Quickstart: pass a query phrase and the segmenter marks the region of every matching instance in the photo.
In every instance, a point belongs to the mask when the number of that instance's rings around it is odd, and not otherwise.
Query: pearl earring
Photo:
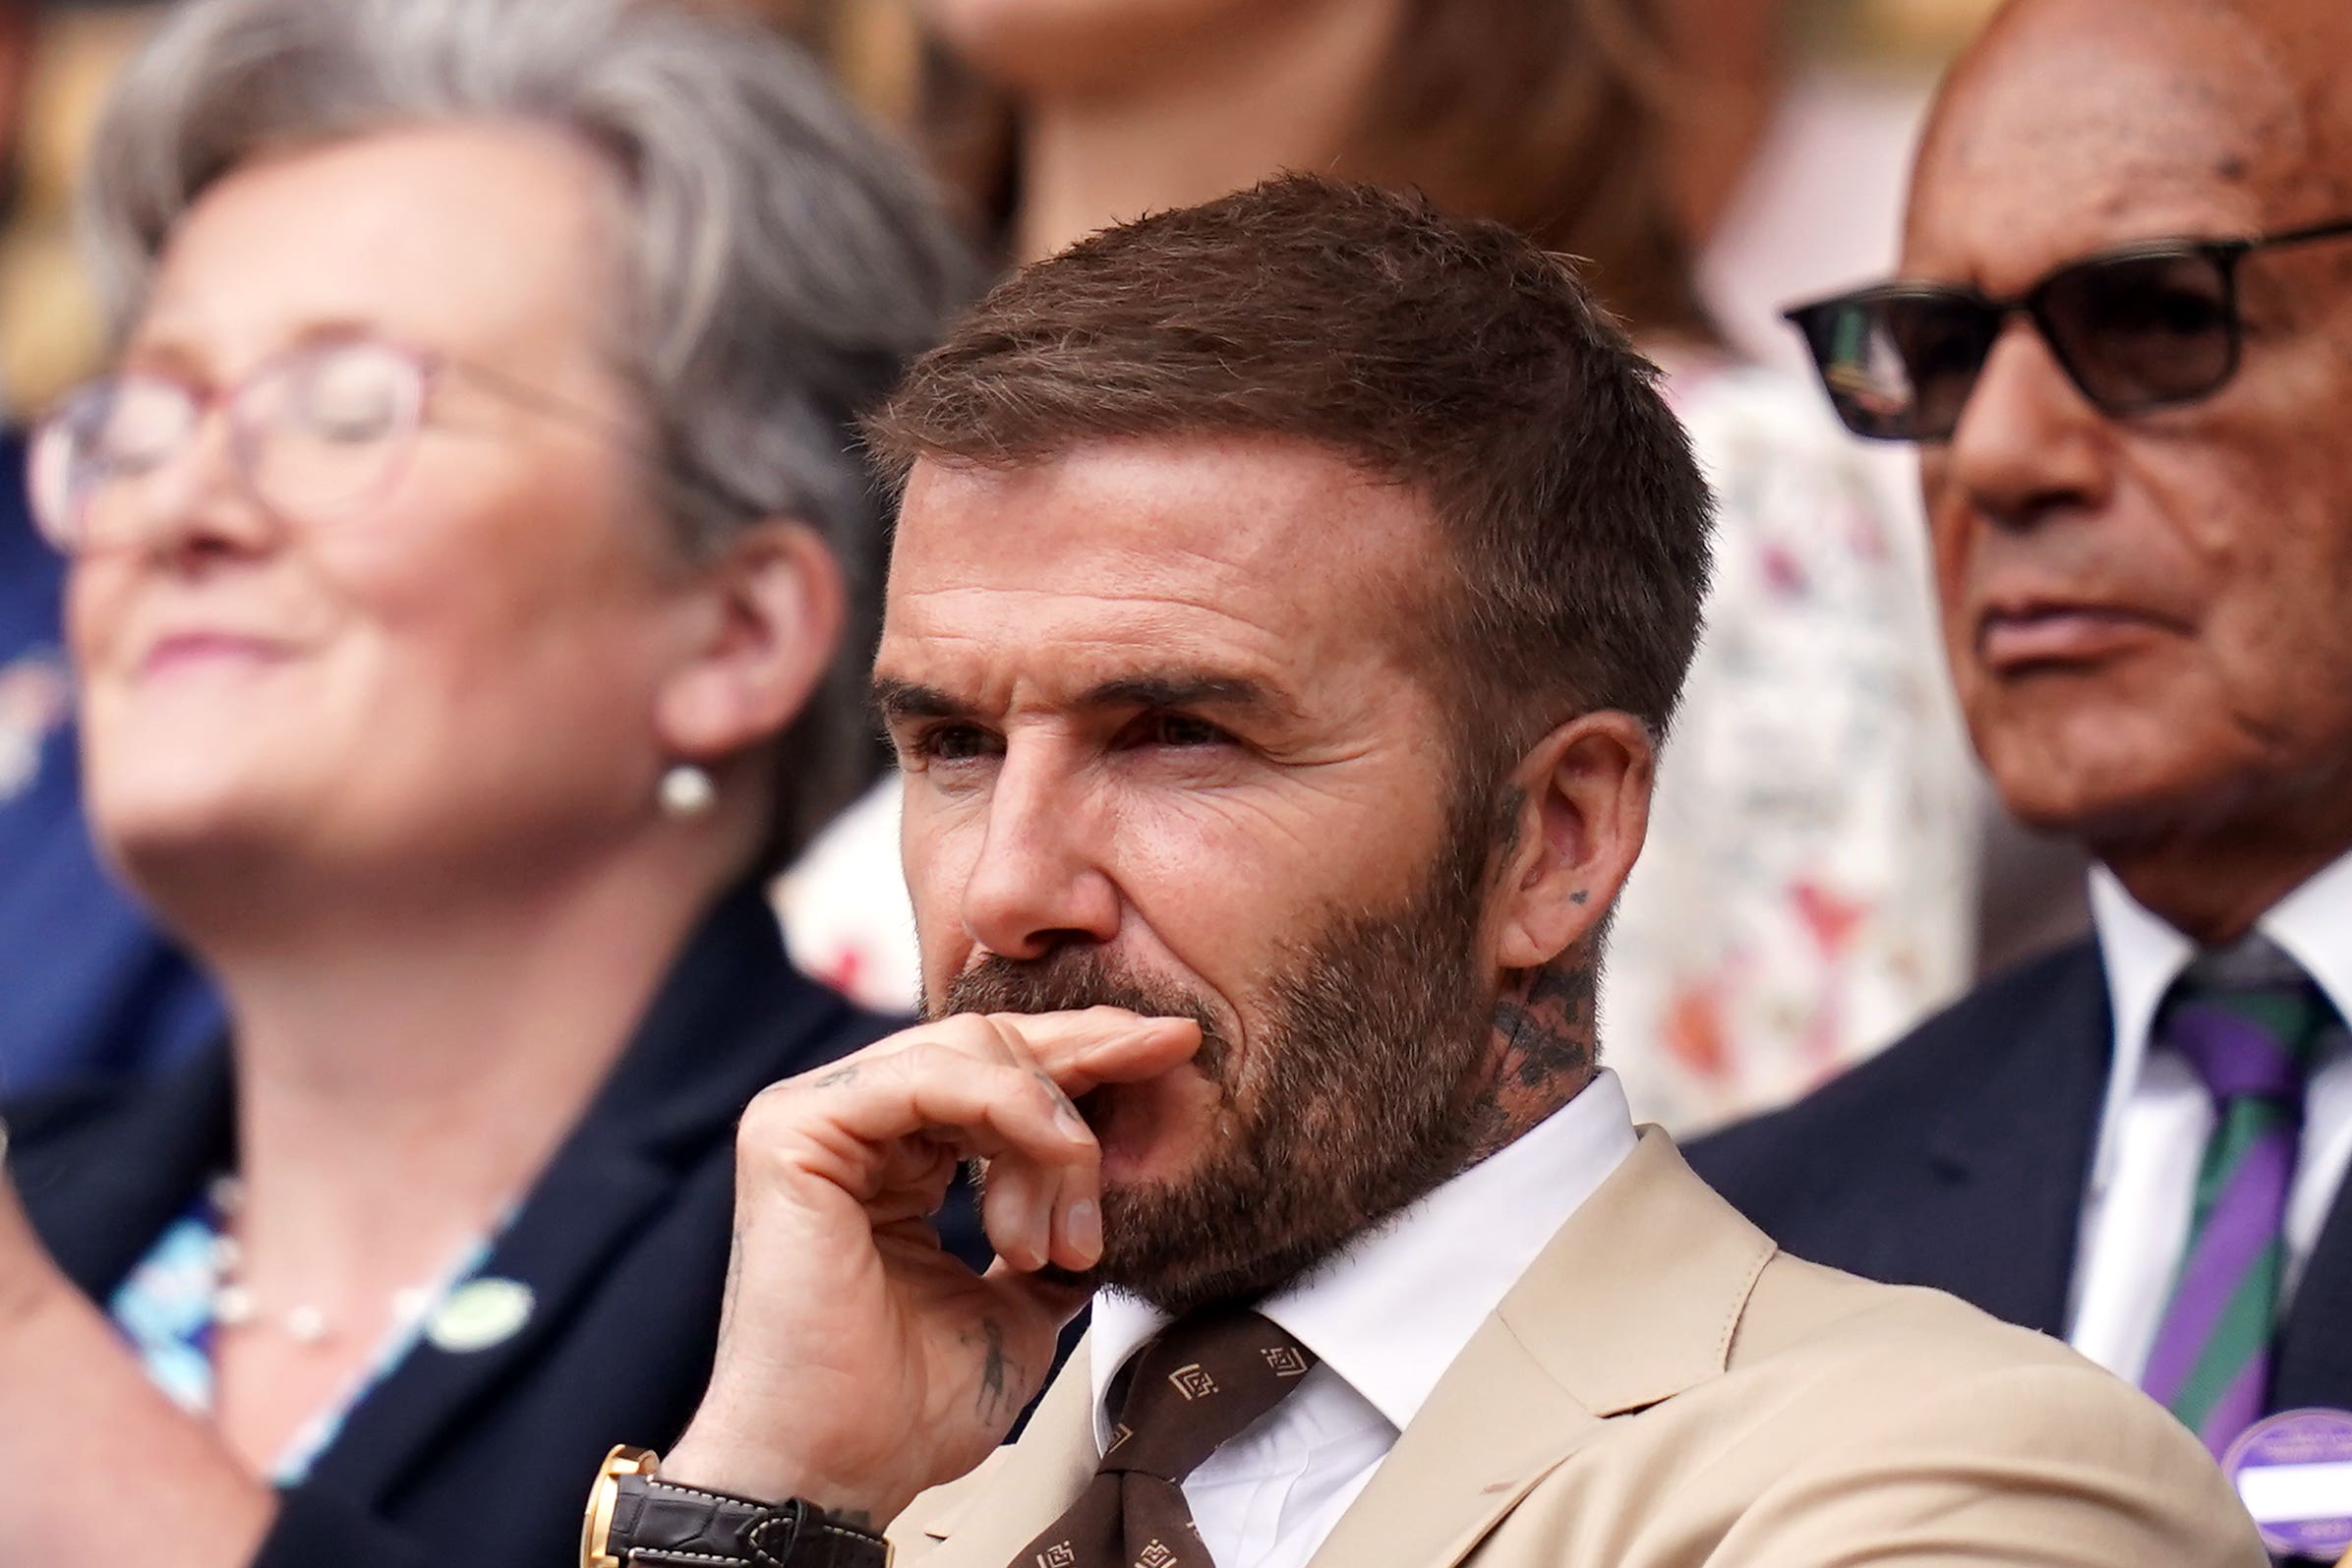
[[[717,788],[711,777],[703,768],[690,764],[678,764],[668,770],[662,778],[659,787],[659,800],[662,813],[673,820],[687,821],[707,814],[717,802]]]

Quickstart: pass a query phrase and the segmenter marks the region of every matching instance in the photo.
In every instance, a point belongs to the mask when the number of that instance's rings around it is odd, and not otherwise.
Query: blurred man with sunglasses
[[[1810,1101],[1700,1146],[1699,1168],[1795,1252],[1881,1277],[1950,1289],[2013,1320],[2058,1334],[2171,1406],[2220,1455],[2265,1415],[2297,1407],[2352,1408],[2352,1205],[2339,1196],[2352,1137],[2352,10],[2337,0],[2016,0],[1955,71],[1936,106],[1914,175],[1900,280],[1793,310],[1840,414],[1859,436],[1917,442],[1949,658],[1974,743],[2010,807],[2032,827],[2078,840],[2092,853],[2095,939],[2005,974]]]

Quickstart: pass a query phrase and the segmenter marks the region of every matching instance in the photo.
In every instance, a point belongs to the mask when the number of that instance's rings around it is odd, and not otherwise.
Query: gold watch
[[[659,1456],[651,1450],[617,1444],[605,1457],[594,1482],[584,1518],[581,1544],[581,1568],[625,1568],[622,1559],[611,1553],[608,1548],[620,1477],[629,1476],[651,1476],[659,1466]]]
[[[613,1448],[600,1467],[583,1521],[581,1568],[646,1568],[651,1565],[708,1568],[891,1568],[892,1548],[883,1537],[797,1497],[772,1503],[736,1497],[658,1479],[659,1455],[625,1445]]]

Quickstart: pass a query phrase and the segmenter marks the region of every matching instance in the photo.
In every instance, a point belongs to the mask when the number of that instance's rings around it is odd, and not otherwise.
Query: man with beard
[[[917,370],[873,430],[905,492],[875,685],[907,777],[906,850],[931,1020],[757,1101],[741,1126],[735,1270],[711,1388],[671,1458],[617,1449],[597,1484],[584,1540],[588,1562],[882,1564],[885,1543],[932,1568],[1298,1568],[1302,1564],[2259,1564],[2252,1529],[2197,1444],[2144,1398],[2062,1349],[1941,1297],[1870,1285],[1785,1257],[1704,1188],[1596,1066],[1592,998],[1609,907],[1643,840],[1654,751],[1697,637],[1709,503],[1653,376],[1558,262],[1499,226],[1445,221],[1421,202],[1298,176],[1109,231],[1012,279]],[[985,1217],[1001,1260],[981,1277],[942,1253],[927,1222],[960,1157],[988,1161]],[[1056,1328],[1092,1295],[1092,1332],[1015,1445],[990,1453],[1043,1376]]]

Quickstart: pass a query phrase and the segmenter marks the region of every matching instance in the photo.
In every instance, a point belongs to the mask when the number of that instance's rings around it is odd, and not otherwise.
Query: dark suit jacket
[[[733,1131],[740,1109],[761,1086],[851,1051],[897,1025],[856,1009],[790,968],[773,916],[755,891],[726,899],[684,951],[616,1070],[531,1192],[483,1271],[528,1284],[537,1304],[521,1331],[490,1349],[455,1355],[422,1344],[364,1400],[306,1483],[289,1489],[257,1568],[567,1568],[576,1561],[579,1512],[599,1459],[617,1441],[663,1447],[677,1437],[708,1378],[732,1227]],[[218,1050],[147,1088],[50,1100],[16,1114],[13,1165],[33,1222],[75,1283],[102,1303],[206,1178],[231,1161],[233,1084],[227,1055]],[[960,1193],[944,1225],[959,1252],[984,1258],[969,1193]]]
[[[2019,1325],[2065,1334],[2079,1225],[2112,1056],[2112,1022],[2096,943],[2085,941],[1990,980],[1888,1049],[1796,1105],[1698,1141],[1688,1152],[1692,1166],[1762,1229],[1798,1256],[1886,1281],[1942,1288]],[[2274,1368],[2272,1407],[2352,1407],[2352,1183],[2337,1197],[2295,1299]]]

